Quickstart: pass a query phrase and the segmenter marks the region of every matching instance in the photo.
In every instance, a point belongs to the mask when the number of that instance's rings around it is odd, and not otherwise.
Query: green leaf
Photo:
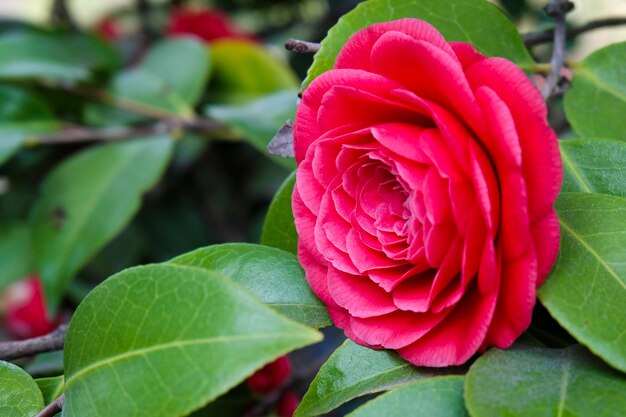
[[[581,192],[611,194],[626,198],[626,142],[612,139],[569,139],[559,141],[561,155],[563,163],[564,175],[562,192]]]
[[[114,78],[109,87],[109,93],[114,101],[121,101],[126,103],[130,103],[136,107],[159,111],[165,113],[169,113],[172,117],[177,116],[185,118],[189,118],[193,117],[193,108],[181,97],[177,93],[173,87],[157,76],[141,68],[133,68],[120,73]],[[114,122],[121,118],[122,122],[143,120],[144,116],[137,114],[126,112],[125,116],[116,116],[116,113],[125,113],[117,109],[110,109],[109,111],[114,118]],[[108,117],[110,113],[105,113],[103,117]]]
[[[392,390],[367,403],[348,415],[350,417],[408,417],[469,417],[464,405],[463,394],[464,377],[460,376],[448,376],[427,379],[411,383]]]
[[[0,415],[3,417],[32,417],[44,408],[42,395],[37,385],[30,375],[17,366],[7,362],[0,361]]]
[[[161,80],[174,91],[187,105],[195,105],[201,97],[209,77],[211,60],[210,51],[204,44],[195,38],[178,38],[170,39],[160,42],[150,49],[141,64],[141,69],[152,74]]]
[[[626,71],[623,64],[626,59],[626,41],[605,47],[593,53],[573,68],[574,74],[571,88],[566,92],[564,101],[567,118],[575,132],[582,137],[600,137],[626,139],[626,129],[624,129],[624,114],[626,114]]]
[[[213,59],[213,74],[211,80],[212,93],[211,97],[214,102],[240,103],[281,90],[297,88],[299,83],[297,77],[286,63],[273,56],[272,52],[257,44],[247,41],[228,39],[211,43],[211,48]]]
[[[626,378],[608,367],[588,353],[585,349],[578,345],[563,349],[535,348],[501,350],[493,349],[482,356],[472,365],[465,379],[465,394],[466,406],[473,417],[544,417],[565,416],[588,417],[612,417],[622,415],[626,407]]]
[[[550,275],[538,293],[540,299],[553,317],[575,338],[614,367],[626,372],[626,316],[623,309],[626,304],[626,264],[623,257],[626,252],[626,199],[602,194],[572,193],[563,193],[557,201],[556,206],[561,226],[561,248]]]
[[[328,412],[355,398],[368,394],[387,390],[392,387],[416,380],[446,373],[451,369],[445,370],[430,368],[418,368],[401,358],[395,353],[384,350],[375,350],[355,344],[347,339],[329,358],[319,371],[302,400],[294,416],[299,417],[317,416]]]
[[[45,404],[49,404],[56,400],[63,392],[64,386],[64,375],[53,377],[39,378],[35,380],[41,391],[43,395],[43,399]]]
[[[285,318],[263,304],[237,284],[218,273],[195,267],[171,264],[160,264],[129,269],[111,277],[89,294],[78,308],[70,324],[65,345],[65,363],[66,375],[64,417],[114,416],[119,417],[136,416],[167,417],[187,415],[232,388],[265,364],[288,352],[321,340],[320,333]]]
[[[313,63],[302,86],[307,87],[313,79],[332,68],[338,54],[352,34],[361,29],[376,23],[406,18],[419,18],[431,24],[440,31],[448,41],[456,41],[471,42],[482,54],[507,58],[518,64],[532,63],[532,59],[524,45],[515,27],[500,9],[484,0],[370,0],[360,4],[353,10],[342,17],[334,27],[330,29],[326,38],[322,41],[320,51],[316,53]]]
[[[53,120],[53,112],[49,105],[40,97],[36,94],[23,88],[9,85],[0,84],[0,125],[19,123],[27,123],[32,121],[49,120]]]
[[[46,101],[34,93],[23,88],[7,85],[0,84],[0,164],[4,163],[20,149],[29,133],[36,132],[40,130],[53,130],[57,127],[52,110]]]
[[[0,263],[2,271],[0,274],[0,291],[15,281],[25,278],[33,271],[32,264],[31,250],[30,231],[26,225],[13,225],[15,226],[0,229]]]
[[[11,79],[25,79],[36,78],[55,79],[65,81],[84,81],[90,78],[92,71],[99,69],[110,69],[118,65],[120,60],[116,52],[103,42],[95,37],[79,34],[63,34],[28,31],[10,32],[0,37],[0,78]]]
[[[153,186],[162,174],[172,152],[171,140],[165,137],[156,137],[92,147],[65,160],[49,174],[42,187],[39,199],[34,209],[32,219],[34,260],[43,281],[50,308],[54,310],[69,282],[77,271],[98,251],[122,230],[139,208],[142,195]]]
[[[276,193],[269,207],[263,226],[261,241],[263,245],[275,247],[297,255],[297,247],[298,237],[295,226],[291,203],[291,200],[296,178],[295,171],[287,177]]]
[[[254,244],[235,243],[231,244],[216,245],[196,250],[173,259],[170,263],[192,266],[214,271],[232,279],[247,289],[265,303],[271,306],[284,315],[292,319],[313,327],[319,328],[331,324],[325,305],[313,294],[305,278],[304,273],[295,256],[282,250]]]
[[[278,131],[288,120],[294,120],[297,102],[297,90],[290,89],[269,95],[243,105],[210,105],[206,110],[207,115],[228,125],[262,153],[278,163],[290,169],[295,169],[294,159],[270,156],[267,151],[267,146]]]

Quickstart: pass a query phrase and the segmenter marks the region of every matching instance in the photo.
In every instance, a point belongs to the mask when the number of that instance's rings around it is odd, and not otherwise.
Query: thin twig
[[[52,19],[53,23],[66,26],[72,29],[76,29],[77,27],[75,22],[68,8],[66,0],[54,0],[52,7]]]
[[[314,53],[318,52],[320,48],[320,44],[306,41],[293,39],[289,39],[285,44],[285,48],[290,51],[298,53]]]
[[[558,84],[565,57],[566,47],[566,14],[574,8],[573,3],[567,0],[551,0],[545,8],[546,13],[554,18],[555,24],[553,46],[553,50],[551,60],[551,70],[546,78],[546,82],[542,93],[545,100],[549,98]]]
[[[592,30],[614,26],[622,25],[626,25],[626,17],[617,17],[615,18],[606,18],[593,21],[579,27],[567,29],[566,34],[566,39],[569,40],[573,39],[579,35]],[[544,31],[529,33],[522,36],[526,47],[530,48],[542,44],[547,43],[552,41],[554,36],[554,28],[551,28]]]
[[[0,343],[0,360],[11,360],[19,358],[27,357],[42,353],[59,350],[63,348],[68,326],[69,325],[65,324],[60,326],[55,330],[47,335],[22,341],[4,342]]]
[[[43,410],[38,413],[35,417],[52,417],[62,411],[65,399],[62,393],[56,400],[46,406]]]
[[[206,119],[196,119],[191,121],[177,120],[162,121],[149,126],[145,126],[126,128],[96,128],[72,127],[55,132],[29,136],[25,141],[25,145],[28,146],[67,144],[72,144],[85,142],[126,140],[145,136],[174,134],[178,131],[190,131],[202,133],[218,131],[226,129],[226,126],[214,120]]]
[[[193,108],[181,114],[176,113],[138,101],[111,93],[103,89],[84,86],[71,82],[62,82],[50,79],[34,79],[35,84],[46,89],[57,90],[80,97],[94,100],[100,103],[152,119],[163,120],[181,119],[190,120],[194,118]]]

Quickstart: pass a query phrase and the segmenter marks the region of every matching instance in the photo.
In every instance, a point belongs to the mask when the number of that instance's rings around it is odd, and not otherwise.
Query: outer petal
[[[452,50],[442,35],[433,26],[426,22],[418,19],[407,18],[394,21],[376,24],[370,26],[355,33],[347,42],[338,56],[335,65],[335,69],[346,68],[362,69],[368,71],[372,70],[370,54],[373,47],[380,37],[387,33],[400,33],[408,36],[413,39],[427,42],[446,51],[449,55],[454,55]]]
[[[412,344],[398,350],[399,355],[418,366],[442,367],[461,364],[467,361],[475,353],[484,342],[489,324],[493,316],[497,297],[497,290],[487,296],[480,294],[477,287],[473,285],[450,314],[432,330]]]

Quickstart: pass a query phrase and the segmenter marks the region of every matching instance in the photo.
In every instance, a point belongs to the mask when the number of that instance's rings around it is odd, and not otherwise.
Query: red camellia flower
[[[181,8],[173,11],[167,31],[168,35],[172,36],[183,35],[193,35],[207,42],[223,38],[237,38],[253,40],[253,37],[235,27],[225,15],[219,11],[206,9],[202,10],[197,10]]]
[[[35,276],[30,278],[17,282],[10,286],[3,295],[4,309],[4,322],[8,333],[15,338],[20,339],[26,339],[44,335],[50,332],[56,327],[56,323],[48,317],[41,282],[38,277]]]
[[[519,68],[505,59],[484,57],[468,43],[447,42],[434,27],[418,19],[405,19],[371,26],[353,35],[339,54],[334,69],[320,75],[304,92],[295,120],[295,150],[298,169],[292,204],[299,238],[299,257],[313,291],[326,303],[332,319],[354,342],[375,348],[393,349],[413,364],[438,367],[464,363],[477,351],[489,346],[508,347],[529,325],[538,287],[543,282],[554,261],[559,245],[559,227],[553,204],[560,189],[562,173],[556,135],[546,122],[546,108],[539,93]]]
[[[247,383],[251,391],[261,394],[266,394],[275,390],[285,383],[291,372],[291,362],[287,356],[283,356],[272,362],[266,365],[248,378]]]

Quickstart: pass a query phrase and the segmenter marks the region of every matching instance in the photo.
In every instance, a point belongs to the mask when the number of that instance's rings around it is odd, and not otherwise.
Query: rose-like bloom
[[[353,35],[339,54],[333,69],[317,77],[304,92],[295,120],[295,152],[298,168],[292,206],[299,238],[299,258],[312,289],[327,306],[333,322],[355,342],[375,348],[393,349],[415,365],[436,366],[459,365],[487,346],[508,347],[529,325],[537,291],[553,264],[559,245],[559,227],[553,204],[560,189],[562,173],[556,135],[546,122],[546,108],[539,93],[519,68],[505,59],[484,57],[468,43],[447,42],[434,27],[418,19],[405,19],[371,26]]]
[[[199,10],[181,8],[173,10],[167,30],[169,36],[193,35],[207,42],[225,38],[233,38],[255,40],[252,36],[237,28],[233,24],[221,11],[207,9]]]

